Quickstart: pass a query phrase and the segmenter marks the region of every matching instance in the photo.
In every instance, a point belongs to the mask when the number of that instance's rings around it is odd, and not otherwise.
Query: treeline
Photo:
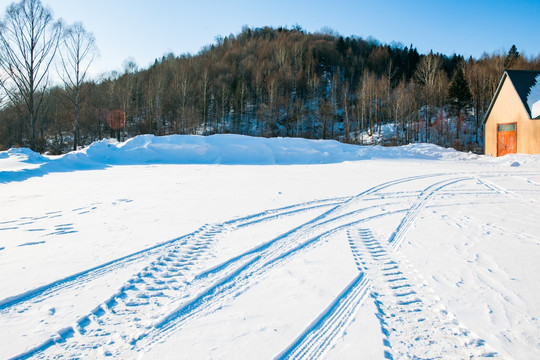
[[[393,124],[392,133],[386,142],[396,145],[422,141],[465,149],[480,149],[482,142],[482,120],[505,68],[540,69],[540,57],[524,58],[514,47],[504,54],[483,55],[480,59],[464,58],[460,55],[420,54],[413,46],[387,45],[358,37],[344,37],[330,33],[308,33],[299,27],[291,28],[244,28],[239,34],[219,38],[196,55],[168,55],[156,60],[148,69],[140,69],[132,62],[126,62],[122,73],[112,73],[100,80],[86,80],[81,82],[76,133],[74,122],[73,89],[65,85],[48,88],[42,92],[42,109],[37,113],[34,144],[25,114],[16,98],[6,101],[0,113],[0,147],[30,146],[39,151],[64,152],[73,147],[75,132],[78,146],[106,137],[128,138],[139,134],[196,134],[235,133],[256,136],[286,136],[337,140],[361,144],[382,130],[384,124]],[[107,123],[107,115],[114,110],[121,110],[127,115],[120,129]]]

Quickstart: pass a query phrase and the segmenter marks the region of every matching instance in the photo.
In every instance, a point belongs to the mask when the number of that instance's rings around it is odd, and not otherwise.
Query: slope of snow
[[[103,140],[85,149],[59,157],[43,156],[22,148],[0,153],[0,347],[2,358],[122,358],[165,359],[252,358],[405,359],[412,358],[538,358],[540,354],[540,314],[537,259],[540,255],[540,169],[539,156],[512,155],[493,159],[422,144],[397,148],[361,147],[332,142],[295,139],[265,139],[226,135],[207,137],[138,137],[124,143]]]
[[[26,149],[12,149],[0,153],[0,181],[7,181],[42,175],[47,173],[80,170],[100,169],[113,165],[178,164],[268,165],[321,164],[327,164],[370,159],[401,158],[430,159],[453,158],[468,158],[475,157],[429,144],[419,144],[392,148],[376,146],[362,147],[344,144],[336,141],[330,141],[284,138],[258,138],[236,135],[191,136],[177,135],[158,137],[151,135],[141,135],[119,144],[116,140],[104,140],[96,142],[82,150],[59,156],[43,156]],[[28,170],[17,174],[21,170]]]

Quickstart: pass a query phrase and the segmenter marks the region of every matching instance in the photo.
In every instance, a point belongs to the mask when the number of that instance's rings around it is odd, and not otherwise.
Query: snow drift
[[[159,137],[151,135],[141,135],[121,143],[111,139],[98,141],[84,149],[59,156],[51,156],[41,155],[25,148],[11,149],[0,153],[0,181],[15,181],[52,172],[63,172],[75,170],[91,170],[100,169],[113,165],[180,164],[264,165],[328,164],[371,159],[389,159],[404,158],[434,160],[449,158],[458,159],[468,159],[478,157],[471,154],[460,153],[452,149],[447,149],[431,144],[417,144],[391,148],[378,146],[362,146],[346,144],[331,140],[312,140],[297,138],[260,138],[237,135],[216,135],[205,137],[201,136],[175,135]]]
[[[117,165],[184,164],[260,165],[288,165],[333,164],[350,161],[395,159],[412,160],[480,160],[486,157],[445,148],[432,144],[420,143],[397,147],[365,146],[346,144],[331,140],[314,140],[298,138],[262,138],[239,135],[226,134],[209,136],[177,135],[163,136],[143,135],[132,138],[124,142],[108,139],[98,141],[81,150],[58,156],[42,155],[25,148],[13,148],[0,153],[0,182],[21,181],[37,176],[42,176],[49,173],[66,172],[78,170],[97,170]],[[537,162],[540,157],[515,154],[498,159],[486,158],[490,161],[515,167],[531,161]]]

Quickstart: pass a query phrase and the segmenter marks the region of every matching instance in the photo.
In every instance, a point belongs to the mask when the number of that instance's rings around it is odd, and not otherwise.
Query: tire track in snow
[[[333,302],[331,306],[324,311],[290,346],[275,358],[280,359],[305,359],[320,358],[330,347],[333,340],[340,336],[350,322],[364,298],[363,296],[354,301],[348,301],[353,295],[352,282]],[[432,184],[422,191],[408,211],[399,226],[393,233],[389,241],[395,248],[399,246],[407,231],[425,207],[429,198],[442,189],[458,182],[471,179],[469,177],[449,179]],[[349,228],[348,234],[349,243],[353,257],[359,271],[359,277],[369,270],[357,236],[353,236]],[[336,315],[338,304],[348,302],[355,311],[341,311],[340,316]],[[372,237],[370,230],[359,230],[364,237]],[[369,291],[368,279],[366,279],[364,294]],[[380,256],[381,251],[376,251],[373,256]],[[385,353],[386,358],[392,355]],[[389,342],[386,339],[385,344]],[[353,283],[357,282],[356,278]]]
[[[0,300],[0,315],[6,312],[6,310],[23,302],[38,300],[52,296],[62,290],[86,283],[92,279],[124,266],[129,263],[139,261],[155,255],[162,251],[166,252],[168,247],[175,247],[177,242],[186,241],[195,236],[199,235],[209,225],[205,225],[194,232],[159,244],[125,256],[118,258],[97,266],[71,275],[53,282],[27,291],[23,293],[8,297]],[[353,200],[379,191],[383,188],[404,182],[428,177],[446,175],[448,174],[436,174],[432,175],[424,175],[395,180],[375,186],[357,195],[349,197],[342,197],[318,200],[288,206],[281,208],[268,210],[249,216],[227,221],[221,224],[223,226],[236,226],[240,227],[258,223],[263,220],[273,220],[281,216],[291,215],[306,210],[323,206],[335,206],[327,213],[332,213],[335,209],[339,208],[340,204],[347,204]]]
[[[259,281],[269,271],[288,262],[294,257],[306,251],[320,243],[329,236],[355,225],[372,220],[379,217],[389,215],[389,212],[380,214],[361,219],[332,228],[308,240],[298,243],[293,247],[282,248],[267,250],[266,248],[261,252],[250,252],[246,255],[253,256],[257,255],[256,260],[233,277],[229,277],[226,282],[214,284],[215,289],[219,287],[221,291],[214,291],[206,298],[196,303],[202,308],[187,307],[183,305],[164,317],[164,321],[159,321],[156,327],[146,335],[141,337],[141,343],[138,350],[143,352],[147,351],[155,344],[162,341],[182,327],[188,321],[196,316],[200,316],[211,313],[220,308],[221,304],[236,297],[245,292]],[[241,256],[225,266],[230,266],[246,257]],[[224,268],[219,266],[220,271]]]
[[[300,336],[286,349],[275,358],[278,359],[317,359],[322,358],[331,345],[335,338],[341,336],[364,299],[365,299],[369,289],[369,281],[361,271],[353,280],[338,296]]]
[[[87,314],[75,320],[73,325],[63,328],[42,343],[37,345],[14,357],[13,359],[26,359],[34,356],[39,357],[46,356],[43,352],[54,345],[59,344],[66,346],[66,354],[73,347],[72,339],[81,338],[88,333],[88,328],[108,316],[118,317],[121,306],[122,310],[133,309],[140,305],[159,306],[159,303],[151,303],[147,300],[151,298],[159,299],[163,296],[166,289],[179,290],[182,284],[177,284],[175,277],[184,278],[189,266],[202,256],[208,255],[205,251],[213,240],[214,235],[219,234],[222,230],[221,226],[217,225],[208,227],[201,235],[195,238],[188,244],[180,244],[176,247],[171,249],[168,253],[159,257],[135,275],[123,286],[110,297]],[[138,289],[142,288],[134,299],[127,299],[129,294]],[[96,337],[103,337],[103,331],[97,331]],[[130,321],[137,323],[140,319],[133,317]]]
[[[385,347],[384,357],[388,359],[415,358],[450,358],[454,359],[477,358],[497,358],[498,354],[481,339],[457,320],[455,316],[449,313],[442,301],[422,279],[414,276],[415,271],[407,261],[399,258],[395,252],[386,248],[368,229],[358,230],[358,236],[364,244],[366,251],[372,257],[368,263],[368,275],[372,282],[372,291],[371,296],[378,311],[376,315],[381,325],[381,330]]]
[[[525,196],[528,194],[519,193],[508,189],[496,184],[492,181],[486,179],[487,176],[476,176],[475,178],[478,182],[482,184],[491,191],[503,196],[510,198],[519,202],[528,203],[532,204],[538,208],[540,206],[537,200],[533,198]],[[540,184],[533,181],[522,176],[510,175],[493,175],[489,176],[491,178],[496,177],[501,177],[505,176],[514,178],[527,183],[534,186],[540,186]],[[532,193],[536,193],[536,190],[532,190]]]
[[[221,270],[233,264],[247,256],[251,256],[258,253],[262,262],[267,258],[272,258],[264,265],[274,264],[281,261],[298,252],[314,244],[325,237],[354,225],[382,216],[392,215],[404,211],[401,210],[394,212],[380,214],[350,222],[323,232],[302,243],[295,246],[293,242],[285,242],[284,239],[288,239],[296,233],[301,232],[305,235],[308,231],[319,228],[322,224],[326,225],[341,220],[347,216],[355,215],[368,209],[377,208],[377,206],[372,206],[341,215],[329,220],[324,220],[329,216],[345,206],[349,205],[352,200],[357,200],[380,191],[385,188],[404,182],[436,176],[441,176],[440,175],[427,175],[417,176],[390,181],[371,188],[355,196],[317,217],[297,227],[270,241],[244,253],[232,258],[224,263],[213,268],[199,275],[199,277],[204,277]],[[282,247],[268,252],[268,249],[277,244]],[[283,251],[283,245],[287,246]]]
[[[475,179],[480,183],[490,190],[500,195],[506,196],[511,195],[515,195],[513,194],[512,194],[507,190],[497,185],[492,182],[485,179],[485,177],[476,176]]]
[[[167,294],[167,290],[171,290],[172,294],[186,293],[181,299],[188,297],[188,301],[182,301],[181,309],[187,309],[192,316],[201,309],[202,301],[209,296],[214,296],[218,288],[225,294],[230,274],[235,274],[238,268],[242,268],[249,263],[257,252],[252,250],[235,260],[198,275],[187,275],[185,268],[183,273],[166,277],[177,277],[179,282],[185,283],[185,286],[176,286],[169,288],[159,271],[159,267],[169,267],[164,263],[164,258],[173,257],[169,254],[160,257],[141,272],[133,276],[129,282],[88,315],[76,321],[75,325],[61,330],[49,339],[16,357],[22,359],[34,356],[41,357],[40,353],[57,344],[64,347],[64,353],[68,353],[74,349],[69,343],[75,335],[86,335],[91,332],[87,328],[105,315],[112,314],[113,320],[109,321],[109,325],[115,322],[114,318],[118,318],[130,313],[135,317],[137,316],[129,308],[148,305],[155,312],[164,311],[157,309],[171,304],[150,304],[147,299],[153,299],[174,298],[171,294]],[[156,291],[152,293],[142,293],[134,285],[147,278],[156,279],[147,290]],[[143,324],[143,327],[154,327],[169,322],[171,317],[175,318],[179,316],[179,311],[175,311],[172,315],[165,316],[160,320],[154,319],[151,324]],[[130,335],[123,338],[127,344],[138,342],[142,335]],[[83,344],[82,349],[88,349],[95,348],[95,344]],[[127,324],[137,324],[139,321],[128,321],[124,320],[117,323]],[[195,259],[187,259],[190,265],[194,263]],[[260,249],[265,249],[268,244],[263,244]],[[93,333],[102,332],[98,327]],[[261,223],[267,219],[261,218],[258,223]],[[204,310],[211,309],[206,304]],[[117,331],[125,330],[121,327]],[[201,252],[200,248],[195,252]],[[142,299],[139,303],[137,299]]]
[[[426,206],[429,199],[442,189],[446,187],[462,181],[474,179],[471,177],[463,177],[461,178],[454,178],[441,181],[433,184],[424,189],[407,212],[405,216],[394,232],[389,236],[388,242],[395,249],[399,247],[411,226],[416,220]]]
[[[202,295],[193,297],[194,300],[190,301],[155,323],[146,335],[137,335],[128,342],[134,344],[140,339],[145,338],[149,339],[148,346],[163,338],[172,331],[176,330],[183,319],[188,319],[185,314],[192,315],[204,304],[204,309],[210,309],[209,303],[216,303],[216,299],[221,301],[229,295],[240,293],[256,283],[253,278],[263,274],[276,265],[285,261],[294,255],[317,243],[326,236],[349,227],[377,217],[389,215],[389,213],[384,213],[347,223],[330,229],[298,245],[283,240],[290,240],[291,235],[300,232],[304,233],[309,230],[321,230],[318,223],[348,206],[355,201],[359,201],[384,189],[405,182],[437,176],[442,174],[409,177],[391,181],[375,186],[345,201],[336,205],[329,210],[305,224],[258,248],[247,252],[206,273],[202,278],[219,279],[209,285],[201,286],[205,290],[199,291]],[[35,347],[32,351],[21,354],[20,359],[39,353],[56,343],[63,343],[74,333],[86,334],[85,328],[91,321],[91,316],[78,321],[76,326],[70,330],[63,330],[44,343]],[[106,302],[106,308],[114,308],[115,304],[123,302],[127,290],[131,290],[128,285]],[[99,317],[105,307],[101,306],[101,310],[96,308],[92,316]],[[335,217],[332,221],[326,220],[325,225],[341,220],[345,215]],[[264,215],[262,219],[256,220],[252,217],[243,218],[257,224],[264,220]],[[267,249],[275,244],[279,245],[272,252]],[[233,274],[225,276],[218,276],[226,273]],[[275,217],[275,213],[269,216]],[[234,220],[225,224],[231,224]],[[238,270],[229,271],[234,268]]]
[[[382,216],[392,215],[404,211],[402,210],[392,212],[385,212],[343,224],[326,231],[302,243],[264,263],[266,253],[262,254],[258,262],[263,262],[262,266],[256,263],[254,266],[259,265],[258,270],[246,269],[251,273],[242,275],[242,279],[248,279],[251,281],[247,285],[239,281],[236,285],[236,295],[245,291],[256,282],[255,278],[262,275],[275,266],[288,260],[291,256],[296,255],[301,252],[316,244],[328,236],[335,233]],[[355,215],[364,210],[364,209],[347,213],[329,220],[325,220],[330,215],[348,206],[354,201],[360,201],[364,198],[372,195],[388,187],[405,182],[437,176],[441,174],[434,175],[424,175],[390,181],[373,187],[353,197],[341,205],[335,207],[320,216],[305,224],[285,234],[260,247],[256,251],[266,250],[268,246],[272,245],[276,242],[293,234],[299,230],[306,231],[310,229],[303,229],[307,224],[314,228],[319,227],[323,224],[326,225],[341,220],[346,216]],[[145,339],[148,342],[141,348],[146,351],[155,343],[162,340],[171,333],[178,329],[186,319],[184,309],[176,309],[177,316],[171,315],[167,317],[170,323],[160,323],[163,328],[148,335],[151,340]],[[218,294],[218,299],[213,299],[214,304],[219,301],[221,303],[227,295],[226,291]],[[247,255],[252,255],[254,251],[250,251],[231,260],[232,264]],[[239,279],[233,279],[235,282]],[[244,289],[240,290],[243,285]]]
[[[228,297],[244,292],[256,282],[256,278],[262,276],[272,268],[288,260],[292,257],[314,245],[324,238],[338,231],[342,231],[350,226],[382,216],[390,215],[390,213],[385,213],[358,220],[333,228],[291,248],[290,237],[301,230],[304,234],[311,228],[319,228],[323,219],[336,212],[336,207],[310,221],[259,247],[236,257],[212,270],[207,273],[212,273],[238,261],[245,257],[260,253],[260,258],[236,278],[230,279],[228,284],[221,284],[222,288],[232,290],[216,293],[213,299],[209,299],[205,304],[205,312],[211,312],[212,304],[220,304]],[[177,329],[191,317],[183,306],[182,306],[166,317],[166,321],[159,322],[160,328],[149,334],[142,349],[148,349],[155,343],[162,340]],[[404,181],[400,179],[380,185],[363,193],[366,197],[382,189]],[[335,217],[332,221],[337,221],[351,214]],[[277,249],[267,250],[277,244],[282,246]],[[331,223],[327,219],[324,224]],[[282,241],[288,238],[290,240],[286,242]],[[361,199],[357,195],[355,199]]]
[[[142,262],[150,257],[158,256],[169,251],[180,245],[185,245],[193,239],[201,236],[205,236],[205,232],[209,225],[205,225],[194,232],[156,245],[131,254],[118,258],[97,266],[68,276],[50,283],[4,299],[0,300],[0,315],[13,311],[13,307],[30,302],[39,302],[47,298],[52,297],[64,290],[86,284],[90,281],[101,276],[132,263]],[[247,217],[231,220],[215,226],[228,227],[243,227],[269,220],[274,220],[282,216],[289,216],[300,212],[323,207],[334,206],[345,198],[337,198],[335,199],[327,199],[309,202],[266,211]]]
[[[330,348],[334,341],[342,335],[352,320],[358,309],[367,296],[370,291],[370,281],[364,273],[367,269],[356,237],[351,235],[351,229],[348,229],[347,235],[355,263],[359,271],[358,275],[351,282],[332,302],[302,334],[295,339],[285,350],[276,357],[276,359],[311,359],[322,358]]]

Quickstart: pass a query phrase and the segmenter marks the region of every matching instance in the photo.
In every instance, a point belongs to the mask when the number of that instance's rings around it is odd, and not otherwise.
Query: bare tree
[[[128,124],[128,120],[132,119],[138,109],[137,103],[138,97],[134,96],[137,92],[137,87],[138,85],[136,75],[138,71],[138,67],[133,57],[128,57],[123,63],[122,65],[124,73],[116,82],[120,84],[117,90],[117,95],[122,109],[126,114],[126,120],[124,123],[122,135],[122,140],[123,142],[129,133]]]
[[[8,8],[4,19],[0,24],[0,68],[7,76],[6,81],[0,84],[12,102],[18,106],[20,112],[27,115],[30,127],[30,147],[36,150],[36,122],[43,103],[43,96],[48,83],[49,68],[57,51],[62,27],[60,21],[54,22],[51,11],[42,5],[41,0],[21,0],[20,2],[11,4]]]
[[[174,78],[176,98],[178,102],[178,108],[180,116],[181,128],[181,133],[188,133],[189,109],[191,102],[191,79],[188,75],[190,70],[189,64],[184,64],[182,68],[176,73]]]
[[[351,101],[351,97],[349,89],[349,83],[348,81],[344,81],[342,87],[342,103],[344,115],[343,120],[344,120],[345,142],[346,143],[350,143],[350,122],[349,117]]]
[[[6,80],[5,77],[6,77],[5,74],[0,74],[0,110],[3,110],[5,105],[6,105],[6,101],[8,98],[8,96],[5,90],[4,89],[4,85],[3,85]]]
[[[404,123],[406,103],[406,85],[404,80],[401,80],[392,92],[392,96],[390,98],[390,106],[392,113],[393,120],[395,124],[395,144],[403,144],[402,137],[400,139],[400,130],[402,136],[405,128]]]
[[[366,124],[366,118],[367,120],[367,133],[370,138],[373,134],[374,125],[373,121],[376,114],[376,86],[377,78],[371,71],[365,70],[364,72],[360,96],[361,100],[362,112],[362,131]]]
[[[426,131],[424,141],[429,142],[429,128],[431,125],[431,118],[434,112],[434,108],[438,98],[437,91],[437,86],[438,78],[442,68],[442,61],[440,57],[431,53],[426,56],[422,57],[414,74],[414,78],[416,83],[421,86],[421,92],[425,105],[425,123]]]
[[[97,51],[94,36],[86,31],[81,23],[78,22],[67,28],[64,31],[61,43],[62,44],[60,53],[61,63],[61,76],[68,94],[70,100],[75,107],[74,122],[74,136],[73,149],[76,150],[79,144],[79,108],[81,100],[81,91],[84,80],[85,81],[89,67],[93,61]]]
[[[147,75],[149,75],[145,80],[142,87],[142,92],[143,96],[146,101],[145,121],[146,125],[144,128],[147,133],[152,133],[156,135],[163,135],[168,134],[168,125],[163,114],[164,107],[165,89],[167,80],[167,76],[163,68],[155,68]]]

